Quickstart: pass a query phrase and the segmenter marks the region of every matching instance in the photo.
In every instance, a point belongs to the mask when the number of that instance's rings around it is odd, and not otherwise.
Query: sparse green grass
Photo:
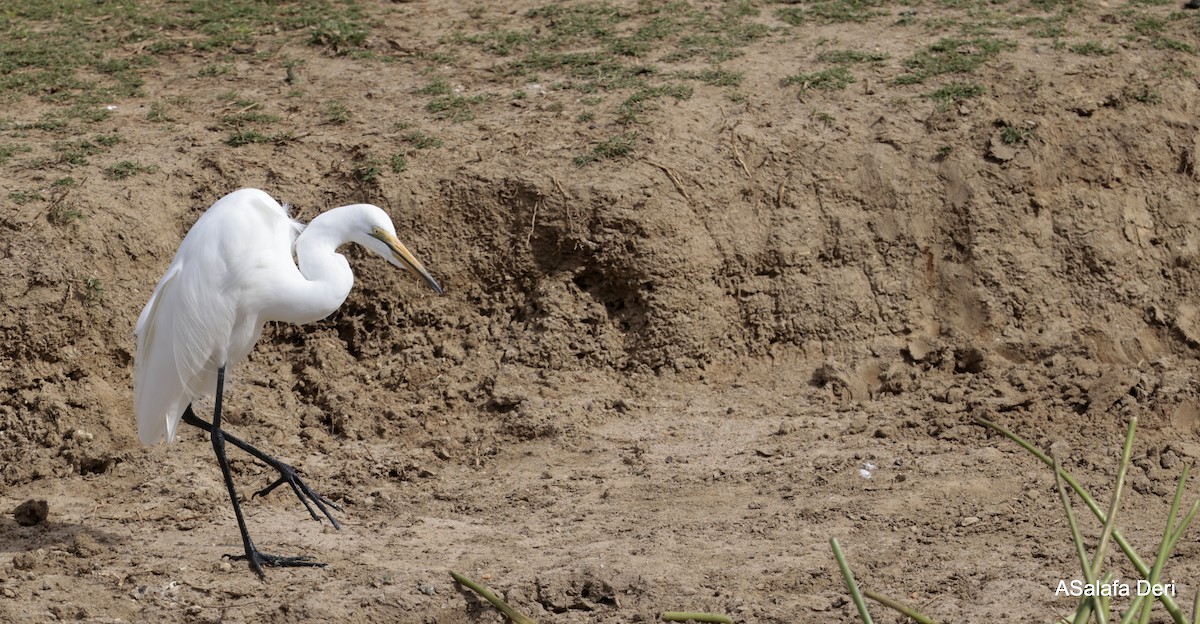
[[[339,100],[331,100],[325,104],[323,111],[323,119],[328,123],[336,125],[341,125],[347,123],[352,117],[352,112],[344,103]]]
[[[104,176],[108,179],[113,180],[122,180],[143,173],[147,173],[156,171],[157,167],[150,165],[145,165],[131,161],[120,161],[103,169]]]
[[[1022,145],[1027,143],[1033,135],[1032,130],[1017,127],[1010,124],[1004,124],[1001,128],[1001,132],[1000,137],[1002,142],[1008,145]]]
[[[1162,33],[1166,27],[1166,21],[1150,16],[1142,16],[1133,21],[1132,28],[1135,33],[1148,36]]]
[[[1162,50],[1170,50],[1182,52],[1191,55],[1197,55],[1197,50],[1196,45],[1182,41],[1166,37],[1155,37],[1151,42],[1151,47]]]
[[[214,63],[203,66],[197,73],[198,76],[207,78],[228,76],[233,73],[233,65],[225,63]]]
[[[283,63],[285,74],[284,80],[286,84],[295,86],[303,81],[300,69],[305,65],[306,61],[302,59],[286,58]]]
[[[35,191],[9,191],[8,196],[9,200],[19,205],[25,205],[36,201],[40,201],[44,200],[41,194]]]
[[[1111,47],[1105,46],[1095,41],[1088,41],[1070,45],[1067,49],[1076,54],[1091,56],[1108,56],[1116,53],[1116,49]]]
[[[236,129],[226,138],[225,143],[233,147],[239,147],[250,144],[270,142],[270,138],[256,130],[248,130]]]
[[[810,23],[864,23],[873,18],[885,14],[879,9],[887,4],[882,0],[819,0],[805,3],[803,7],[791,6],[777,10],[776,15],[783,21],[794,26],[798,26]]]
[[[841,90],[857,80],[844,66],[837,66],[814,73],[791,75],[782,80],[782,86],[800,85],[803,89]]]
[[[1007,22],[1010,27],[1016,29],[1024,29],[1030,37],[1041,38],[1058,38],[1065,37],[1068,32],[1066,27],[1068,18],[1072,13],[1073,9],[1061,9],[1058,13],[1052,16],[1034,15],[1022,15],[1014,17]]]
[[[124,141],[124,140],[120,135],[114,134],[98,134],[93,137],[93,140],[100,145],[106,147],[112,147]]]
[[[114,134],[110,135],[98,134],[89,139],[64,140],[55,142],[52,148],[58,155],[58,161],[65,164],[74,165],[88,165],[88,157],[103,153],[109,148],[122,141],[120,136]]]
[[[689,85],[679,84],[666,84],[649,87],[643,87],[637,90],[622,102],[617,108],[617,121],[624,125],[628,125],[641,122],[641,115],[649,109],[652,101],[664,97],[670,97],[676,100],[687,100],[693,95],[693,89]]]
[[[279,116],[262,112],[255,109],[259,108],[257,105],[249,110],[241,110],[225,115],[221,116],[221,122],[227,126],[240,127],[249,124],[268,124],[280,121]]]
[[[84,102],[76,102],[68,105],[60,111],[67,119],[76,120],[86,124],[94,124],[109,119],[112,115],[112,111],[106,107],[101,105]]]
[[[83,297],[85,305],[92,306],[100,304],[102,302],[105,289],[100,279],[95,277],[90,277],[85,280],[84,286]]]
[[[152,122],[159,123],[175,121],[168,111],[166,104],[162,102],[157,101],[150,104],[150,108],[146,115],[146,119]]]
[[[367,26],[363,21],[347,16],[334,16],[319,21],[311,27],[309,41],[312,45],[326,46],[340,53],[344,53],[349,49],[362,47],[366,42],[368,34]]]
[[[1126,88],[1123,92],[1124,95],[1140,103],[1154,105],[1162,103],[1163,99],[1161,92],[1151,88],[1147,83],[1140,83],[1137,87],[1131,88]]]
[[[222,78],[235,73],[228,51],[265,58],[276,53],[263,41],[306,41],[341,54],[364,45],[372,23],[358,1],[290,0],[268,3],[246,0],[143,3],[132,0],[8,0],[0,10],[0,101],[11,102],[33,97],[50,106],[37,121],[23,125],[22,131],[48,133],[45,143],[52,146],[54,158],[39,158],[24,164],[32,168],[61,164],[78,166],[110,148],[119,135],[90,135],[86,127],[112,119],[113,112],[107,105],[142,96],[143,71],[158,64],[160,57],[183,51],[210,55],[197,73],[201,78]],[[224,124],[236,127],[227,141],[230,145],[290,140],[291,134],[266,134],[243,126],[276,122],[280,118],[265,113],[250,100],[231,92],[217,99],[236,109],[220,118]],[[168,105],[159,101],[150,103],[146,119],[153,122],[173,122]],[[18,152],[7,144],[0,148],[0,162],[6,161]],[[104,175],[120,175],[137,171],[119,167]]]
[[[416,94],[434,96],[426,105],[426,110],[439,119],[444,119],[457,123],[471,120],[475,118],[475,108],[489,99],[487,95],[477,95],[469,97],[456,94],[448,81],[439,77],[416,90]],[[528,96],[523,89],[513,93],[514,98],[519,93],[521,98]]]
[[[1030,30],[1029,33],[1032,37],[1051,39],[1058,38],[1066,36],[1067,31],[1064,26],[1057,24],[1047,24],[1047,25]]]
[[[390,167],[393,173],[401,173],[407,169],[407,160],[404,154],[398,153],[391,156],[389,160]]]
[[[1044,12],[1050,12],[1063,10],[1068,11],[1073,10],[1080,5],[1082,0],[1029,0],[1030,5]]]
[[[978,37],[971,39],[944,38],[903,61],[902,65],[910,72],[896,79],[896,84],[910,84],[919,83],[931,77],[951,73],[970,73],[1002,51],[1015,48],[1016,44],[1010,41],[991,37]]]
[[[235,91],[227,91],[219,94],[215,97],[219,101],[224,102],[240,109],[250,109],[262,106],[254,100],[241,95]]]
[[[435,98],[426,104],[426,110],[431,113],[437,118],[457,123],[471,120],[475,118],[475,107],[487,101],[488,97],[484,95],[478,95],[470,97],[458,95],[446,95]]]
[[[510,89],[517,80],[555,85],[555,89],[569,89],[584,94],[621,92],[622,97],[611,111],[622,124],[640,123],[647,93],[680,88],[675,83],[696,83],[718,88],[738,87],[744,77],[739,73],[724,69],[718,63],[737,56],[747,44],[770,36],[771,27],[752,21],[760,9],[745,0],[710,6],[696,6],[682,2],[641,2],[631,6],[620,6],[601,0],[576,3],[551,3],[529,10],[513,21],[498,20],[467,23],[442,39],[443,49],[438,53],[453,54],[452,46],[471,46],[498,58],[492,73]],[[444,81],[434,81],[418,91],[423,94],[447,98],[455,95]],[[671,69],[664,64],[705,61],[712,65],[706,69]],[[448,99],[429,103],[436,107],[445,107],[453,101]],[[563,99],[565,112],[570,107]]]
[[[78,186],[78,182],[70,176],[57,179],[51,185],[51,196],[49,208],[47,212],[47,219],[51,224],[61,226],[83,218],[82,212],[67,202],[66,199],[71,190]]]
[[[0,144],[0,165],[6,164],[14,155],[20,153],[29,152],[33,149],[27,145],[21,144]]]
[[[444,142],[440,139],[434,136],[418,131],[413,131],[403,134],[399,139],[416,149],[438,148],[443,146]]]
[[[363,156],[355,159],[353,167],[351,171],[351,176],[363,185],[374,185],[378,183],[379,178],[382,174],[382,162],[375,158],[367,156]]]
[[[867,52],[845,49],[847,50],[829,50],[818,53],[817,60],[824,63],[843,65],[870,63],[876,63],[884,61],[890,58],[888,53]]]
[[[262,143],[271,143],[282,144],[295,140],[295,135],[291,132],[274,133],[269,135],[253,129],[243,129],[239,128],[232,131],[225,140],[225,143],[233,147],[239,147],[251,144]]]
[[[64,203],[56,202],[51,204],[47,214],[47,219],[51,224],[60,226],[65,225],[83,218],[82,213],[77,209]]]
[[[92,0],[8,0],[0,14],[0,98],[31,96],[52,103],[95,103],[140,95],[140,71],[157,63],[156,56],[187,50],[202,52],[252,48],[264,33],[280,33],[283,38],[299,38],[341,52],[365,44],[371,23],[357,2],[329,2],[325,0],[300,0],[265,4],[249,0],[150,4],[127,0],[96,1]],[[112,50],[137,44],[145,53],[127,57],[112,55]],[[200,73],[217,76],[228,70],[218,65],[207,66]]]
[[[987,93],[987,89],[981,85],[964,83],[953,82],[923,95],[928,98],[940,103],[948,103],[973,98]]]
[[[673,75],[679,79],[694,80],[713,86],[724,87],[736,86],[740,85],[744,77],[743,73],[739,72],[733,72],[716,68],[698,71],[683,71],[677,72]]]
[[[452,87],[446,79],[439,77],[420,88],[415,91],[417,94],[435,96],[442,96],[452,94]]]
[[[578,166],[583,166],[596,161],[609,159],[629,157],[636,147],[637,133],[627,133],[611,137],[593,147],[590,153],[576,157],[573,162]]]

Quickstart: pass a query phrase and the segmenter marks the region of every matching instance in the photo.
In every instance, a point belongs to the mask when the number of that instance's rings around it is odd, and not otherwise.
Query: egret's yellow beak
[[[415,276],[420,278],[432,288],[439,295],[443,294],[443,289],[424,266],[412,253],[409,249],[394,236],[380,229],[377,229],[370,235],[387,245],[397,263],[405,267]]]

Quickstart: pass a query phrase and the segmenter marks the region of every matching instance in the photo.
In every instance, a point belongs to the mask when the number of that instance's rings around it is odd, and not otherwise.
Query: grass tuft
[[[887,4],[882,0],[820,0],[813,2],[805,3],[804,7],[793,6],[780,9],[776,12],[777,17],[790,25],[799,26],[811,23],[825,24],[846,23],[864,23],[875,17],[886,14],[880,8]]]
[[[612,137],[593,147],[590,153],[576,157],[573,162],[578,166],[583,166],[593,162],[602,160],[628,157],[633,153],[637,140],[637,133],[627,133]]]
[[[411,131],[401,136],[400,140],[416,149],[438,148],[443,146],[444,142],[440,139],[434,136],[418,131]]]
[[[946,103],[959,101],[969,99],[983,95],[987,92],[987,88],[977,84],[953,82],[923,95],[923,96],[940,103]]]
[[[857,80],[844,66],[837,66],[819,72],[793,75],[784,78],[781,83],[784,86],[799,85],[803,89],[841,90]]]
[[[470,97],[458,95],[445,95],[433,99],[426,106],[426,110],[439,119],[447,120],[456,123],[469,121],[475,118],[475,107],[487,101],[488,97],[484,95],[478,95]]]
[[[817,57],[818,61],[831,64],[844,65],[868,63],[876,63],[884,61],[890,58],[890,54],[884,53],[866,52],[846,49],[848,50],[829,50],[819,53]]]
[[[348,122],[353,116],[351,110],[342,102],[338,100],[331,100],[325,104],[323,112],[323,118],[328,123],[336,125],[342,125]]]
[[[902,65],[909,69],[909,73],[896,79],[896,84],[911,84],[920,83],[933,76],[951,73],[970,73],[1002,51],[1015,48],[1016,44],[1007,40],[988,37],[977,37],[972,39],[944,38],[903,61]]]
[[[157,171],[157,167],[150,165],[144,165],[131,161],[120,161],[105,168],[103,171],[105,177],[110,180],[123,180],[138,174]]]
[[[1106,46],[1094,41],[1089,41],[1071,45],[1067,48],[1072,52],[1076,54],[1091,56],[1108,56],[1116,53],[1116,49]]]

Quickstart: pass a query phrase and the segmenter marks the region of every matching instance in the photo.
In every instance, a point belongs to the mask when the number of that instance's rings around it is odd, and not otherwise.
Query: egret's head
[[[367,237],[360,240],[362,244],[387,260],[393,265],[407,269],[415,276],[421,279],[440,295],[444,291],[440,285],[423,265],[404,244],[400,242],[396,236],[395,229],[390,219],[382,210],[373,206],[369,206],[375,210],[367,212],[370,216],[367,221]]]

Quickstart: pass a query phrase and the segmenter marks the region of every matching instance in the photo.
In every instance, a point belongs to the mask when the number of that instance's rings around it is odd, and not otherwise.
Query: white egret
[[[319,215],[306,226],[290,218],[286,209],[260,189],[242,189],[225,196],[212,205],[188,232],[136,324],[135,406],[140,440],[147,445],[174,440],[180,420],[208,431],[233,506],[246,553],[233,558],[247,560],[253,571],[263,577],[262,566],[322,566],[306,556],[282,557],[259,552],[249,536],[224,450],[226,440],[280,471],[280,478],[254,495],[265,495],[286,482],[317,521],[314,504],[336,528],[341,528],[326,506],[341,509],[310,489],[297,475],[294,469],[224,431],[220,423],[225,372],[244,358],[259,339],[266,321],[281,321],[302,324],[325,318],[342,305],[355,280],[347,259],[336,250],[347,242],[357,242],[398,267],[406,268],[441,295],[442,287],[396,236],[392,221],[381,208],[363,203],[336,208]],[[191,404],[196,398],[216,395],[212,424],[196,417]]]

